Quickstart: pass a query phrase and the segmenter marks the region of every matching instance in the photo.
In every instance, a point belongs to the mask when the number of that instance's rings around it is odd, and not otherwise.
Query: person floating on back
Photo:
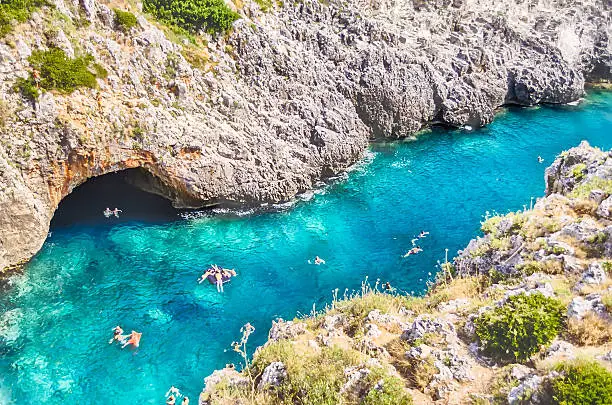
[[[319,265],[327,263],[324,261],[326,260],[324,260],[318,256],[316,256],[314,262],[315,265]]]

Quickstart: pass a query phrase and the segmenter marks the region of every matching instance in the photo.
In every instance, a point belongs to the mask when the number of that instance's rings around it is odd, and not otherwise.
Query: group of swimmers
[[[202,274],[198,280],[198,283],[202,283],[204,281],[208,279],[212,282],[210,278],[212,276],[218,292],[224,292],[223,284],[228,281],[233,277],[237,275],[236,271],[233,269],[225,269],[213,264]]]
[[[419,235],[411,241],[413,246],[407,253],[403,255],[404,258],[408,257],[412,255],[417,254],[423,251],[423,249],[418,245],[416,245],[416,242],[420,239],[425,238],[428,234],[429,236],[429,232],[423,231],[421,231]]]
[[[181,405],[189,405],[189,398],[180,393],[179,389],[173,386],[171,386],[171,387],[166,394],[166,404],[169,405],[176,405],[177,402],[176,402],[178,398],[183,397],[182,402],[181,400]]]
[[[109,341],[109,345],[115,342],[119,342],[122,346],[120,347],[124,348],[129,345],[133,345],[135,347],[139,347],[139,343],[141,338],[142,333],[137,332],[133,330],[129,335],[125,335],[123,330],[119,325],[113,328],[113,337]]]
[[[115,209],[113,210],[109,210],[111,209],[107,207],[104,211],[103,213],[106,218],[108,218],[113,215],[117,218],[119,218],[119,213],[123,211],[115,207]]]

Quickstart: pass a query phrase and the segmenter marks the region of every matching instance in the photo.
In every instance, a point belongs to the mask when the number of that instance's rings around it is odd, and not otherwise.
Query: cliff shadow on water
[[[159,195],[144,190],[139,184],[146,184],[146,179],[154,177],[142,168],[127,169],[91,178],[76,188],[62,200],[52,219],[50,227],[51,230],[73,226],[92,225],[113,225],[118,223],[135,222],[166,222],[180,219],[180,214],[186,211],[173,207],[171,201]],[[104,214],[106,208],[113,210],[117,207],[120,211],[117,217],[113,215],[107,218]]]

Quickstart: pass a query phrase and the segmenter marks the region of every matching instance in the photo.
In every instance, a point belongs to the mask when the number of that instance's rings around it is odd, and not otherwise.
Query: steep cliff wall
[[[155,191],[171,198],[177,206],[201,206],[223,202],[252,203],[284,201],[313,186],[317,180],[339,173],[358,160],[372,139],[405,137],[432,123],[478,126],[491,122],[496,107],[505,104],[565,103],[581,97],[585,81],[610,80],[610,17],[604,0],[589,0],[581,2],[535,1],[337,2],[306,1],[278,5],[263,13],[254,2],[232,4],[243,15],[229,34],[218,38],[189,38],[174,33],[133,9],[138,16],[138,25],[127,32],[119,28],[111,7],[127,9],[134,3],[55,0],[0,41],[0,267],[28,258],[42,246],[53,212],[63,197],[90,177],[127,168],[142,167],[156,177]],[[47,92],[32,103],[13,90],[16,80],[32,73],[28,58],[34,49],[62,48],[68,55],[91,54],[110,74],[98,82],[98,89],[80,89],[70,94]]]

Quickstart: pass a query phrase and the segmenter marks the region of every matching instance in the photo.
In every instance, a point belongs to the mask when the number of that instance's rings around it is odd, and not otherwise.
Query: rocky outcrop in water
[[[139,166],[149,174],[137,183],[143,188],[170,198],[177,207],[195,207],[225,203],[252,204],[284,201],[314,186],[317,181],[338,174],[358,160],[372,139],[407,137],[429,124],[482,126],[492,121],[496,107],[505,104],[565,103],[581,97],[585,81],[606,81],[610,79],[609,13],[603,0],[577,2],[445,0],[434,1],[326,2],[311,0],[285,4],[263,13],[254,2],[236,2],[243,17],[228,36],[190,43],[138,14],[138,25],[127,33],[118,28],[110,3],[54,0],[0,42],[0,267],[28,258],[42,246],[51,218],[61,199],[90,177]],[[71,94],[45,93],[33,104],[12,90],[17,79],[30,73],[28,58],[32,51],[53,46],[64,50],[67,55],[90,54],[110,73],[95,90],[81,89]],[[127,2],[113,2],[112,7],[129,8]]]
[[[612,151],[605,152],[584,143],[564,153],[546,170],[548,195],[539,200],[533,209],[487,219],[482,225],[485,236],[473,240],[451,263],[444,264],[436,280],[424,297],[409,297],[399,294],[367,287],[316,315],[299,320],[272,322],[268,342],[256,351],[251,366],[239,376],[250,379],[251,385],[240,383],[235,370],[226,370],[232,377],[204,387],[198,404],[309,403],[309,398],[326,399],[329,403],[458,404],[474,403],[509,404],[546,404],[563,402],[562,392],[554,382],[569,376],[564,382],[567,392],[595,395],[601,403],[612,401],[612,365],[610,353],[612,338],[612,289],[610,279],[612,268],[612,223],[599,209],[612,195]],[[562,321],[557,324],[543,322],[555,310]],[[515,351],[530,345],[532,349],[525,358],[516,357]],[[533,303],[520,310],[512,307],[518,299]],[[589,373],[599,369],[599,376],[589,381],[578,373]],[[492,351],[490,342],[503,338],[504,344]],[[486,315],[509,308],[490,319]],[[482,328],[483,319],[493,320]],[[553,330],[545,338],[542,330]],[[522,325],[534,321],[537,327]],[[575,396],[567,402],[580,402]],[[533,318],[525,316],[533,310]]]

